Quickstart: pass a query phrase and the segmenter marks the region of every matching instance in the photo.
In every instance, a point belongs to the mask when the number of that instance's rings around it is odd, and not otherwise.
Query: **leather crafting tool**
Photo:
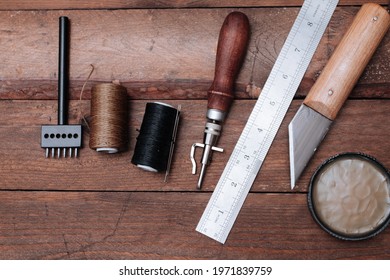
[[[56,155],[57,158],[69,156],[70,157],[78,157],[78,149],[81,147],[82,129],[81,125],[67,125],[67,105],[69,90],[69,29],[69,19],[63,16],[59,18],[59,46],[58,79],[58,125],[43,125],[41,128],[41,147],[45,149],[46,158],[48,158],[51,150],[51,156],[53,159]]]
[[[196,174],[195,148],[203,148],[203,152],[201,162],[201,168],[197,186],[200,190],[206,171],[206,167],[210,164],[212,151],[223,152],[223,149],[216,146],[222,128],[222,124],[227,115],[234,97],[233,93],[234,89],[234,82],[240,68],[242,60],[245,54],[249,36],[249,22],[247,16],[240,12],[232,12],[226,17],[224,22],[220,31],[217,50],[214,81],[208,91],[207,120],[205,127],[203,143],[196,143],[192,145],[190,156],[192,164],[192,174]]]
[[[291,190],[295,187],[297,181],[308,162],[327,133],[330,126],[355,85],[376,49],[389,28],[390,24],[390,16],[386,10],[378,4],[369,3],[362,6],[360,10],[326,65],[318,79],[310,91],[288,127],[289,135]]]

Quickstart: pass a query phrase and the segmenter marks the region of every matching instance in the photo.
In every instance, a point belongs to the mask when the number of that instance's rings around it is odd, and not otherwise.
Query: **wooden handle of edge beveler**
[[[333,121],[358,80],[382,39],[385,35],[390,26],[390,16],[386,10],[378,4],[369,3],[363,5],[356,16],[326,65],[318,79],[313,86],[305,99],[303,103]]]

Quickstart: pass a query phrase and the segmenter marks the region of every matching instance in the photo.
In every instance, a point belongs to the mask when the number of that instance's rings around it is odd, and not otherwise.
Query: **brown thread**
[[[105,83],[96,85],[92,88],[91,99],[90,133],[89,147],[99,152],[114,153],[118,152],[126,148],[127,138],[128,115],[127,92],[124,87],[112,83]]]
[[[88,76],[83,85],[80,93],[79,104],[79,112],[81,115],[81,117],[77,118],[80,120],[81,124],[84,124],[87,128],[89,132],[90,128],[87,120],[85,116],[82,112],[82,98],[85,87],[93,73],[95,69],[93,64],[90,64],[91,68],[91,70]]]

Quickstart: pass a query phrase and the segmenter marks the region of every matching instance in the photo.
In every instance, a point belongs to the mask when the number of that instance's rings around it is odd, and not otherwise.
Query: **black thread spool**
[[[128,115],[127,92],[125,87],[111,83],[104,83],[93,86],[92,90],[91,99],[90,139],[89,144],[90,148],[102,153],[116,153],[125,149],[127,141]]]
[[[179,110],[167,104],[158,102],[148,103],[147,102],[145,112],[137,140],[133,156],[131,162],[138,167],[144,170],[155,172],[167,171],[167,167],[169,169],[170,158],[172,155],[174,140],[176,133],[179,115]]]

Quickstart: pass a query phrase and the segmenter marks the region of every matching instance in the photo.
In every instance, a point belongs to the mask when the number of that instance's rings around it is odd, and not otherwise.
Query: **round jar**
[[[336,237],[346,240],[360,240],[369,238],[374,236],[386,228],[390,221],[390,174],[388,170],[375,159],[370,156],[359,153],[344,153],[332,157],[327,160],[316,170],[311,179],[309,187],[308,200],[309,208],[314,219],[325,231]]]

